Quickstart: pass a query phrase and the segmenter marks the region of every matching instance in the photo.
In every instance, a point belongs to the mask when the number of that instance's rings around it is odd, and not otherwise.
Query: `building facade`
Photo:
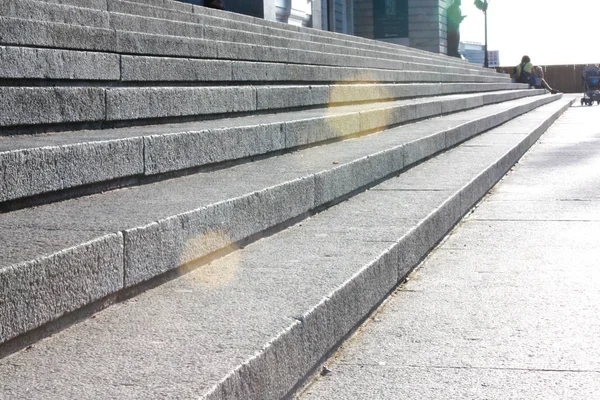
[[[299,26],[311,27],[409,46],[437,53],[447,54],[447,33],[446,10],[455,0],[253,0],[224,0],[227,10]],[[198,3],[204,0],[184,0],[184,1]]]
[[[447,54],[447,37],[446,10],[453,0],[394,0],[354,0],[354,11],[355,35],[364,37],[404,45],[437,53]]]
[[[484,45],[480,43],[470,42],[461,42],[459,46],[459,53],[467,60],[471,63],[476,64],[482,66],[484,65]],[[500,66],[500,60],[499,51],[493,50],[488,52],[488,67],[496,67]]]

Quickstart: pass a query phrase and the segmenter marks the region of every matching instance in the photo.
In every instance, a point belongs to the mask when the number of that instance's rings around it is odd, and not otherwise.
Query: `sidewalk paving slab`
[[[546,399],[595,399],[600,388],[600,302],[598,262],[600,258],[600,187],[597,183],[600,178],[600,152],[594,151],[600,144],[593,109],[573,106],[547,132],[471,215],[467,216],[429,257],[327,364],[330,373],[313,381],[298,398],[307,399]]]

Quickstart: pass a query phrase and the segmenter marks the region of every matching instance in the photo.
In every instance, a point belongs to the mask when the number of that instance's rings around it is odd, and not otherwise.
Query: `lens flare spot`
[[[231,283],[236,277],[238,273],[240,264],[240,255],[238,251],[239,247],[228,236],[221,232],[217,231],[211,231],[189,239],[188,240],[181,256],[182,260],[188,260],[186,265],[193,271],[181,277],[191,286],[197,287],[212,288],[222,287]],[[198,259],[199,254],[204,255]],[[198,264],[206,264],[199,267]],[[190,262],[191,257],[195,260]]]

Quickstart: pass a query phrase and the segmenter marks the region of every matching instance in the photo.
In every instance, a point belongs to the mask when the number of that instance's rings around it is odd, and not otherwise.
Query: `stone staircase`
[[[264,399],[288,397],[416,265],[461,217],[489,190],[572,101],[510,82],[508,77],[448,57],[371,40],[281,24],[167,0],[3,0],[0,4],[0,243],[0,398],[151,398]]]

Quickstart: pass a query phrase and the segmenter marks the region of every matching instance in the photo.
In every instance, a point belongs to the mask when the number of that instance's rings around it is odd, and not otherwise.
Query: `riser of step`
[[[302,64],[391,69],[405,69],[408,65],[401,61],[370,57],[322,52],[322,45],[312,43],[298,42],[300,48],[292,48],[219,41],[208,39],[198,39],[176,36],[167,36],[107,29],[85,27],[56,23],[0,17],[0,36],[4,45],[12,45],[48,47],[54,48],[113,52],[127,54],[205,58],[263,61]],[[477,76],[484,76],[499,82],[509,80],[507,76],[474,70]],[[465,73],[466,68],[456,68],[449,71]],[[435,65],[423,68],[439,69]],[[413,69],[421,68],[421,65],[415,64]],[[345,51],[340,46],[340,51]]]
[[[282,38],[268,34],[259,34],[246,32],[214,26],[203,26],[195,24],[188,24],[165,20],[159,20],[151,18],[137,17],[126,14],[111,14],[111,27],[118,30],[161,35],[179,36],[192,38],[241,43],[272,47],[280,47],[313,51],[324,53],[341,54],[364,57],[371,57],[383,60],[399,61],[416,64],[411,68],[421,70],[444,69],[448,72],[470,74],[493,75],[492,72],[464,65],[458,66],[453,65],[444,60],[434,60],[409,54],[403,54],[399,51],[395,54],[363,49],[355,49],[347,46],[322,44],[303,40],[299,38]]]
[[[283,232],[250,245],[222,259],[141,295],[134,300],[106,310],[89,319],[0,362],[0,373],[6,378],[5,393],[12,398],[100,398],[113,397],[144,398],[157,396],[215,399],[278,399],[285,396],[391,291],[416,264],[524,153],[569,104],[568,100],[545,107],[525,122],[517,121],[501,134],[489,133],[411,170]]]
[[[51,22],[56,22],[73,25],[78,25],[99,28],[110,28],[110,20],[109,13],[86,8],[74,7],[57,5],[38,1],[24,0],[3,0],[0,4],[0,15],[5,17],[20,18]]]
[[[47,3],[65,5],[100,10],[107,10],[108,6],[107,5],[107,0],[41,0]],[[170,7],[167,4],[166,7]]]
[[[466,61],[421,50],[360,37],[309,28],[299,27],[265,20],[234,13],[210,9],[199,6],[193,6],[194,18],[200,15],[213,17],[212,19],[204,18],[199,23],[233,29],[289,38],[299,38],[304,40],[368,50],[381,51],[391,54],[405,53],[429,60],[436,60],[436,63],[471,68],[477,68],[490,72],[489,70],[474,66]],[[172,13],[162,14],[164,10],[157,10],[156,7],[167,8],[167,1],[164,6],[146,7],[148,6],[139,7],[126,6],[120,11],[138,15],[176,20],[182,17],[182,13]],[[188,20],[186,15],[182,21],[194,22],[194,20]],[[233,20],[239,23],[229,25]],[[122,7],[123,2],[119,2]],[[134,0],[133,2],[142,3]]]
[[[510,169],[561,114],[570,106],[570,102],[564,102],[545,110],[538,122],[526,131],[518,127],[512,127],[514,133],[518,133],[513,141],[500,141],[511,144],[501,150],[502,146],[494,146],[494,140],[483,139],[480,145],[474,140],[475,151],[459,149],[454,153],[418,167],[410,173],[376,187],[384,191],[419,187],[426,190],[432,187],[442,189],[443,194],[434,200],[416,199],[414,195],[403,195],[396,192],[387,197],[387,206],[379,206],[385,209],[400,207],[408,202],[413,204],[419,201],[427,203],[428,211],[419,215],[417,224],[406,223],[406,213],[395,223],[406,228],[387,249],[383,250],[328,293],[323,293],[320,301],[300,315],[293,311],[297,318],[277,334],[263,342],[265,346],[257,353],[248,355],[246,360],[232,368],[227,378],[218,382],[202,399],[209,400],[221,400],[239,398],[279,399],[284,397],[314,369],[319,366],[319,362],[371,312],[373,308],[389,294],[460,219]],[[286,244],[298,241],[304,243],[325,240],[332,245],[319,253],[324,255],[339,248],[340,240],[329,241],[315,237],[330,235],[331,230],[336,228],[335,220],[351,216],[342,214],[335,216],[324,224],[315,223],[306,240],[304,235],[290,235]],[[446,174],[448,166],[470,156],[468,173]],[[320,275],[314,280],[306,279],[312,284],[325,278],[327,268],[316,268],[306,272],[314,274],[320,269]],[[391,211],[378,217],[382,224],[389,223]],[[264,252],[256,251],[254,255],[265,258],[272,248]],[[218,271],[225,263],[212,266],[211,271]],[[488,156],[486,162],[479,159],[482,153]],[[338,268],[345,262],[351,264],[350,260],[340,260]],[[374,208],[366,206],[370,213],[376,214]],[[237,267],[242,269],[253,266],[242,264]],[[371,202],[381,196],[372,195]],[[252,279],[253,272],[243,278]],[[372,240],[381,240],[376,233]],[[198,271],[196,276],[200,277],[204,271]],[[484,151],[479,146],[490,146]],[[454,185],[448,185],[448,181],[454,181]],[[306,252],[308,247],[300,245]],[[281,248],[282,242],[275,244]],[[324,261],[318,260],[321,267]]]
[[[180,36],[203,37],[205,32],[197,25],[207,26],[209,33],[216,28],[222,36],[226,31],[231,35],[238,31],[243,31],[242,41],[246,42],[250,34],[258,34],[270,38],[267,45],[272,44],[273,37],[342,46],[345,52],[357,49],[380,52],[377,58],[397,58],[401,54],[405,57],[411,55],[415,58],[414,62],[429,63],[433,60],[440,65],[453,65],[461,69],[472,68],[487,73],[491,72],[458,60],[429,53],[425,53],[399,46],[392,46],[388,44],[340,35],[333,36],[325,35],[320,31],[311,29],[305,34],[296,29],[289,30],[287,25],[278,23],[270,23],[266,21],[231,13],[217,13],[219,17],[214,17],[212,12],[203,7],[194,7],[195,13],[191,14],[192,8],[188,5],[182,9],[181,3],[175,3],[175,7],[166,10],[166,2],[160,5],[150,4],[140,4],[143,2],[125,2],[116,0],[109,2],[108,8],[113,14],[110,18],[111,22],[102,27],[129,30],[135,30]],[[33,19],[40,19],[40,2],[31,0],[23,0],[31,5]],[[60,19],[51,19],[52,15],[61,16],[69,13],[59,10],[53,11],[48,11],[50,21],[61,22]],[[23,11],[3,15],[28,18],[28,14]],[[182,33],[177,27],[181,29],[191,29]],[[79,24],[87,25],[84,18]],[[151,20],[140,18],[134,16],[153,18]],[[163,30],[156,31],[157,27],[162,27]],[[278,47],[288,47],[279,43]],[[242,22],[246,19],[252,22]],[[66,8],[53,6],[60,9]]]
[[[133,56],[99,52],[6,46],[0,46],[0,56],[3,62],[0,66],[0,78],[11,79],[77,80],[86,81],[159,82],[187,81],[200,82],[220,81],[224,82],[239,81],[287,81],[333,82],[350,81],[410,82],[419,81],[478,81],[482,82],[491,81],[511,83],[500,75],[490,77],[461,73],[449,74],[444,67],[433,68],[443,72],[373,69],[354,67],[324,66],[277,63],[249,62],[230,60],[209,60],[163,57]]]
[[[310,149],[207,174],[200,174],[144,186],[111,192],[0,215],[0,234],[6,250],[1,256],[0,280],[5,288],[0,308],[0,342],[6,341],[123,288],[139,283],[310,211],[396,172],[407,166],[507,120],[556,99],[561,96],[541,96],[530,101],[520,100],[518,104],[499,104],[498,111],[478,118],[468,115],[448,121],[425,121],[385,133]],[[474,115],[482,115],[480,110],[473,110]],[[275,175],[264,171],[279,171]]]
[[[244,23],[242,30],[261,32],[260,28],[266,29],[272,28],[264,33],[275,31],[290,37],[302,35],[335,41],[329,43],[334,43],[369,46],[371,48],[379,48],[396,50],[402,48],[415,53],[435,57],[440,57],[433,53],[399,46],[384,42],[378,42],[360,37],[275,22],[236,13],[212,9],[171,0],[153,0],[149,1],[141,0],[128,0],[130,11],[142,15],[153,17],[160,17],[187,22],[204,22],[204,20],[195,19],[201,16],[212,17],[221,25],[229,21],[235,21]],[[118,0],[39,0],[47,3],[68,5],[106,11],[114,7],[116,3],[124,3]],[[190,12],[196,16],[189,16]]]
[[[126,81],[158,81],[165,80],[170,81],[217,80],[230,81],[313,81],[337,82],[348,81],[375,82],[442,82],[459,80],[469,82],[491,82],[510,83],[505,77],[498,75],[492,77],[462,73],[451,73],[443,67],[418,70],[402,70],[336,66],[316,66],[310,65],[252,62],[216,61],[151,57],[138,57],[122,56],[122,73],[121,80]],[[416,68],[414,64],[405,67]]]
[[[330,44],[336,44],[351,47],[387,51],[393,53],[401,51],[417,56],[435,60],[439,64],[446,63],[460,67],[473,68],[475,67],[466,61],[451,58],[425,51],[373,40],[326,31],[301,27],[270,21],[235,13],[211,9],[199,6],[194,6],[176,1],[167,0],[163,1],[158,0],[150,2],[134,0],[128,1],[129,5],[114,4],[123,2],[115,0],[88,0],[83,1],[71,0],[41,0],[45,2],[67,4],[104,10],[110,10],[108,3],[112,2],[112,7],[118,7],[122,11],[128,10],[131,14],[160,18],[210,24],[210,20],[203,19],[197,20],[198,16],[213,17],[214,26],[226,26],[231,20],[243,23],[242,25],[231,25],[232,29],[247,31],[291,38],[298,38]],[[188,15],[191,11],[196,15],[192,17]],[[130,3],[139,3],[137,6]]]
[[[144,120],[155,120],[163,118],[188,117],[282,110],[292,108],[334,104],[342,102],[360,102],[405,98],[402,86],[382,85],[381,88],[362,90],[342,87],[339,91],[335,86],[301,86],[293,88],[246,86],[174,87],[120,88],[86,87],[0,87],[0,109],[4,110],[0,118],[0,128],[41,125],[95,122],[110,122]],[[347,97],[349,93],[358,97]]]
[[[6,177],[0,184],[0,202],[38,195],[49,192],[139,175],[153,175],[253,156],[375,130],[381,130],[389,126],[495,103],[542,94],[538,89],[516,91],[480,93],[470,95],[430,98],[386,104],[353,106],[275,115],[268,117],[245,117],[228,122],[218,121],[163,128],[153,127],[144,128],[145,134],[140,136],[140,128],[118,129],[105,133],[92,131],[85,134],[69,132],[47,136],[6,137],[0,140],[0,174]],[[441,95],[453,91],[478,91],[485,88],[480,85],[466,86],[436,84],[432,85],[410,85],[401,88],[402,93],[416,95]],[[340,93],[331,95],[345,97],[344,89],[352,91],[352,87],[340,88]],[[158,102],[163,108],[166,102]]]

